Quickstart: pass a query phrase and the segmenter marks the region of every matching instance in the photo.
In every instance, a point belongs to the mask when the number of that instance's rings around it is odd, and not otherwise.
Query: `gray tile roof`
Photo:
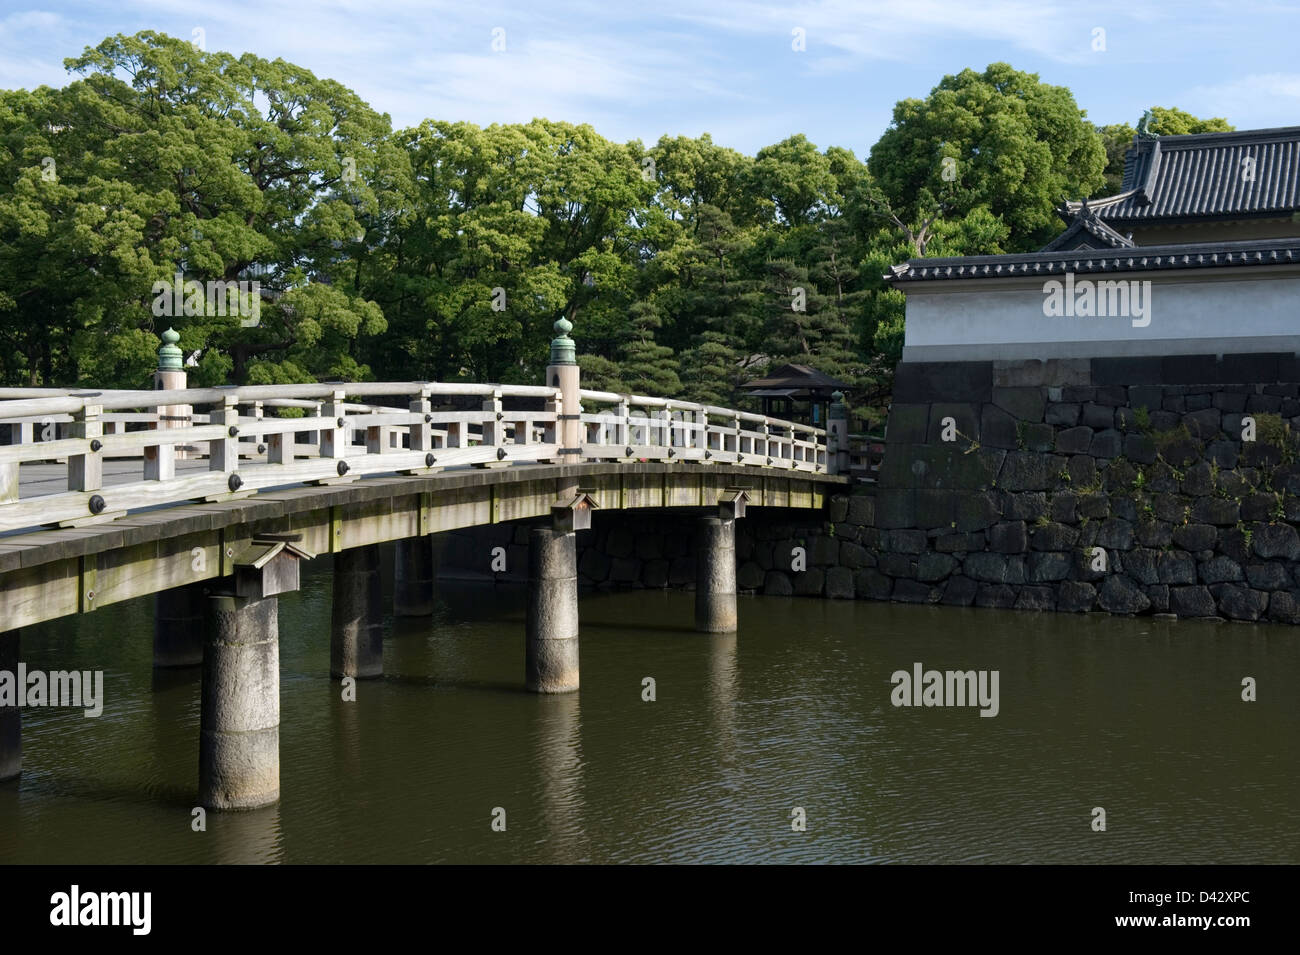
[[[848,389],[848,385],[818,370],[804,364],[784,364],[770,371],[764,378],[752,380],[742,386],[742,391],[754,388],[830,388]]]
[[[1127,155],[1121,193],[1114,196],[1088,201],[1088,207],[1108,223],[1165,223],[1289,214],[1300,209],[1300,126],[1293,127],[1173,136],[1136,137]],[[1067,220],[1082,210],[1083,202],[1066,202],[1061,211]],[[1253,178],[1246,178],[1247,159],[1253,159]]]
[[[1300,266],[1300,237],[1212,243],[1190,243],[1112,250],[1062,251],[962,257],[914,259],[891,267],[884,280],[897,284],[924,281],[961,279],[1043,277],[1059,276],[1068,273],[1123,273],[1187,269],[1289,265]]]
[[[1118,232],[1106,225],[1088,205],[1085,201],[1067,229],[1039,251],[1045,252],[1067,250],[1077,250],[1081,247],[1096,249],[1132,248],[1136,246],[1131,238]]]

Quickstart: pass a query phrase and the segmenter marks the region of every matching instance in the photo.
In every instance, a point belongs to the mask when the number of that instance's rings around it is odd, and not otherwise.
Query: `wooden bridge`
[[[20,627],[156,593],[155,664],[204,666],[199,799],[212,808],[247,808],[278,799],[278,593],[297,589],[299,560],[334,554],[331,672],[342,678],[374,677],[383,671],[378,544],[397,541],[395,610],[400,616],[431,613],[434,568],[429,534],[467,526],[550,516],[550,524],[531,531],[526,685],[541,693],[578,688],[578,622],[574,532],[589,525],[591,509],[703,508],[696,586],[696,628],[712,632],[735,628],[734,520],[749,506],[821,508],[828,489],[848,482],[849,444],[842,403],[833,407],[827,430],[727,408],[581,389],[569,322],[559,321],[543,386],[397,381],[187,389],[175,332],[165,333],[154,390],[0,389],[0,436],[7,429],[10,443],[0,447],[0,670],[16,670]],[[21,769],[19,709],[0,706],[0,780]]]

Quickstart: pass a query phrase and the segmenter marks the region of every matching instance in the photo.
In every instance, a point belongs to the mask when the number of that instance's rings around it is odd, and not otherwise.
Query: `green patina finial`
[[[568,336],[574,325],[565,318],[561,317],[553,325],[556,336],[551,343],[550,363],[554,365],[559,364],[576,364],[576,346],[574,340]]]
[[[160,348],[158,352],[159,357],[158,370],[163,371],[179,371],[183,369],[182,352],[177,343],[180,339],[180,334],[170,327],[161,336],[164,343]]]

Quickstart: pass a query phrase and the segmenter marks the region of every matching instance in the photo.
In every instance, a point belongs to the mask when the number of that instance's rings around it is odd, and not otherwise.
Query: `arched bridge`
[[[544,386],[396,381],[187,389],[175,333],[167,332],[153,391],[0,389],[0,438],[8,430],[9,444],[0,447],[0,672],[17,667],[20,627],[156,593],[155,665],[204,665],[199,799],[210,808],[255,807],[278,799],[278,640],[276,594],[297,589],[299,561],[334,554],[331,672],[356,679],[383,672],[378,544],[397,541],[395,611],[406,616],[431,613],[434,568],[429,535],[450,529],[550,515],[550,524],[532,530],[525,674],[530,690],[560,692],[578,688],[578,623],[574,533],[589,524],[591,509],[700,508],[703,514],[697,568],[696,626],[707,631],[735,629],[734,521],[750,506],[821,508],[828,489],[847,482],[848,445],[841,405],[834,408],[827,430],[721,407],[582,389],[565,323],[559,323]],[[0,702],[0,780],[21,768],[19,711]]]

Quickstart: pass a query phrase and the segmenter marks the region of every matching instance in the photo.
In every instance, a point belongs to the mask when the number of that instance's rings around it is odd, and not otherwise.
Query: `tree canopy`
[[[881,279],[889,265],[913,256],[974,254],[1036,248],[1060,230],[1053,210],[1061,201],[1116,187],[1133,127],[1091,125],[1069,91],[1002,63],[943,77],[925,99],[904,99],[866,161],[840,146],[820,147],[798,133],[746,156],[701,134],[615,144],[588,126],[544,119],[486,126],[433,119],[401,131],[342,84],[280,60],[200,51],[188,42],[144,31],[112,37],[66,62],[72,80],[62,88],[0,91],[0,374],[6,384],[141,386],[154,366],[161,331],[176,326],[194,384],[390,379],[536,382],[558,317],[574,321],[586,380],[593,386],[734,404],[739,386],[783,361],[809,364],[849,383],[858,403],[887,395],[903,336],[902,296]],[[178,282],[260,284],[257,322],[208,302],[160,316],[156,290]],[[1157,133],[1231,128],[1175,109],[1154,108],[1149,127]]]

